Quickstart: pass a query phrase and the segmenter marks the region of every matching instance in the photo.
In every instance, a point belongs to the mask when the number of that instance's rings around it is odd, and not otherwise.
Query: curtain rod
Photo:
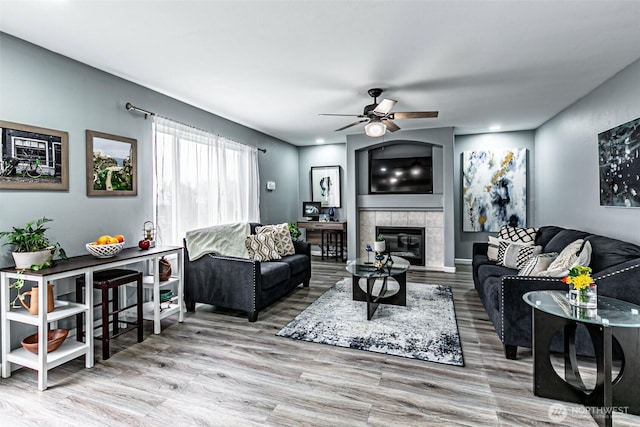
[[[133,110],[141,113],[145,115],[145,119],[147,119],[147,116],[156,116],[156,114],[147,110],[137,107],[133,105],[129,102],[128,101],[124,107],[128,110]],[[162,116],[158,116],[158,117],[162,117],[168,119],[186,126],[190,127],[206,132],[211,133],[211,132],[201,129],[196,128],[193,126],[168,118]],[[257,148],[257,150],[263,153],[267,153],[267,149],[263,148]]]

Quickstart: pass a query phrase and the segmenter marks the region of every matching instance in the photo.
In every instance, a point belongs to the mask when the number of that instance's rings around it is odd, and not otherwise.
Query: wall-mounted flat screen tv
[[[369,194],[433,194],[433,168],[431,156],[419,157],[395,158],[376,158],[370,155],[369,160]]]

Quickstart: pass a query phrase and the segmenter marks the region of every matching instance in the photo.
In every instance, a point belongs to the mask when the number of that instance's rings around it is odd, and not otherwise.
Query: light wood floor
[[[0,379],[0,426],[192,426],[250,426],[254,425],[287,426],[432,426],[535,426],[542,425],[593,426],[597,425],[580,405],[563,404],[568,416],[560,423],[554,425],[548,411],[559,402],[535,397],[532,392],[532,356],[530,350],[520,349],[516,362],[504,358],[501,344],[473,288],[469,266],[459,266],[456,274],[410,271],[408,279],[413,282],[446,284],[453,288],[458,325],[462,340],[465,366],[457,367],[299,341],[278,337],[274,334],[345,274],[344,264],[314,261],[310,288],[301,288],[260,314],[258,322],[250,323],[239,313],[214,311],[210,306],[202,305],[181,324],[166,323],[162,335],[152,335],[149,322],[143,343],[136,343],[125,335],[112,344],[115,351],[108,361],[98,360],[93,368],[85,370],[82,358],[49,371],[49,389],[38,393],[36,373],[27,369],[16,371],[9,379]],[[613,420],[616,426],[640,425],[640,417],[616,413]]]

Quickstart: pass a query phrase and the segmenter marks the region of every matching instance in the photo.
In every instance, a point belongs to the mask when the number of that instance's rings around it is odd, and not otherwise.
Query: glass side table
[[[559,291],[535,291],[526,293],[523,297],[524,301],[532,307],[534,375],[534,395],[542,397],[556,399],[585,405],[600,426],[612,426],[612,409],[619,408],[633,414],[640,414],[640,397],[637,392],[637,385],[640,380],[640,364],[638,351],[640,347],[640,306],[613,298],[598,296],[598,309],[588,309],[576,307],[569,304],[567,293]],[[586,388],[579,372],[575,344],[576,327],[579,323],[585,326],[593,342],[596,362],[596,382],[593,391]],[[552,366],[549,349],[552,337],[559,330],[564,330],[564,352],[565,378],[560,377]],[[616,379],[612,379],[612,343],[614,337],[623,351],[623,361],[621,369]]]
[[[410,266],[409,260],[396,256],[392,257],[392,263],[388,261],[388,255],[382,262],[386,265],[381,268],[376,268],[373,261],[369,261],[368,258],[360,258],[348,262],[346,268],[347,271],[352,274],[352,290],[353,300],[358,301],[365,301],[367,304],[367,320],[371,320],[379,304],[386,304],[406,306],[406,273]],[[388,277],[393,277],[398,283],[398,287],[394,288],[388,287]],[[361,278],[366,279],[366,288],[360,286],[359,282]],[[374,285],[379,278],[382,285],[378,287]]]

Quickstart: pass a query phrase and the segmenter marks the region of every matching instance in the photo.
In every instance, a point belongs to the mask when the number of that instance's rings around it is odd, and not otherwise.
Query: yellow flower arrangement
[[[574,288],[578,290],[582,290],[594,285],[594,282],[591,276],[592,269],[590,267],[576,266],[569,271],[569,275],[563,278],[562,281],[567,284],[573,285]]]

